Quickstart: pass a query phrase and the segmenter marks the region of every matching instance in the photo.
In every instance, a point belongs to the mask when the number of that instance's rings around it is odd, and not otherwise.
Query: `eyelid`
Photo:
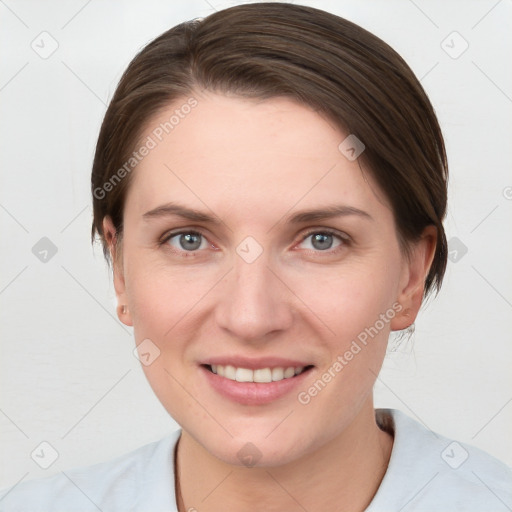
[[[294,245],[294,248],[301,243],[302,243],[309,237],[314,234],[325,234],[334,236],[340,240],[340,245],[334,248],[325,250],[303,249],[297,249],[315,257],[327,257],[336,255],[339,252],[346,249],[352,242],[352,238],[344,232],[341,232],[333,228],[321,227],[317,227],[315,228],[309,228],[309,230],[301,236],[299,242]]]
[[[332,228],[322,227],[307,228],[309,230],[301,235],[300,236],[299,242],[303,242],[307,238],[313,234],[317,234],[319,233],[332,235],[338,237],[345,242],[351,241],[351,237],[345,233]],[[198,234],[208,239],[208,236],[203,232],[201,228],[191,227],[189,228],[177,228],[177,231],[169,231],[160,237],[159,242],[161,245],[167,242],[175,236],[182,234]]]
[[[305,239],[313,234],[327,234],[336,236],[346,242],[350,241],[351,237],[347,234],[343,232],[337,230],[333,228],[321,227],[314,228],[310,228],[306,233],[302,235],[301,241],[305,240]]]
[[[193,227],[188,228],[177,228],[174,232],[173,230],[165,232],[158,240],[159,245],[163,245],[175,236],[182,234],[195,234],[203,236],[204,238],[208,239],[207,235],[199,228]]]

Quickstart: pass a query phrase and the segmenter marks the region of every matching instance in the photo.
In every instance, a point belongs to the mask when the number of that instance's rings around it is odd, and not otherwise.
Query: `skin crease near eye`
[[[229,509],[230,503],[260,504],[260,510],[302,510],[290,495],[308,510],[339,510],[336,504],[345,503],[348,509],[363,510],[376,491],[387,467],[393,439],[375,425],[372,390],[382,364],[390,331],[406,328],[414,321],[422,300],[423,286],[435,250],[435,230],[427,230],[407,259],[401,252],[392,211],[368,172],[363,173],[357,161],[349,161],[337,148],[348,135],[307,107],[285,98],[254,100],[193,91],[198,103],[149,153],[136,167],[125,203],[121,258],[114,267],[114,280],[119,303],[129,306],[121,321],[133,326],[136,344],[148,338],[161,350],[158,358],[143,370],[158,399],[183,429],[177,456],[183,507],[197,506],[201,511]],[[207,366],[216,360],[278,358],[309,368],[291,391],[264,403],[234,401],[211,385],[212,374]],[[386,316],[378,333],[336,372],[332,369],[362,331]],[[149,121],[144,138],[188,98],[181,98]],[[299,212],[339,207],[338,216],[290,219]],[[175,205],[200,211],[214,219],[188,218],[177,215]],[[315,394],[307,391],[331,368],[331,380]],[[245,451],[255,460],[250,470],[241,463]],[[229,477],[206,502],[200,501],[230,473]],[[104,228],[112,234],[114,228],[107,217]],[[274,482],[272,474],[290,494]]]

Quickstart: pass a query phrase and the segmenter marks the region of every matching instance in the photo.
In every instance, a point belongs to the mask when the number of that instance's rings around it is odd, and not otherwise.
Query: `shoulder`
[[[449,439],[432,431],[419,422],[396,410],[381,409],[377,411],[377,417],[381,423],[387,423],[394,433],[394,444],[387,472],[376,495],[367,512],[376,512],[390,509],[419,512],[437,510],[452,510],[472,512],[511,510],[512,504],[512,470],[505,464],[476,447]]]
[[[84,467],[79,467],[64,471],[49,477],[20,483],[12,487],[0,490],[0,512],[70,512],[85,512],[102,510],[104,512],[123,510],[153,510],[157,512],[170,512],[175,508],[173,460],[174,450],[181,432],[179,430],[166,437],[108,461]]]

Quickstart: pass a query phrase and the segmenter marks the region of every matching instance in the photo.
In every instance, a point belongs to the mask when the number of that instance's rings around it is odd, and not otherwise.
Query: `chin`
[[[230,465],[251,468],[269,468],[282,466],[292,462],[301,457],[302,453],[297,453],[297,449],[292,446],[277,446],[276,443],[258,444],[248,441],[243,442],[238,440],[228,447],[221,448],[213,447],[210,453],[225,463]]]
[[[305,441],[303,433],[293,436],[286,432],[279,433],[275,432],[266,438],[261,433],[263,429],[252,429],[228,439],[226,435],[213,440],[210,432],[205,432],[195,438],[207,452],[224,463],[235,466],[251,468],[277,467],[291,463],[302,457],[313,448]],[[271,432],[277,423],[273,422],[273,426],[263,432]]]

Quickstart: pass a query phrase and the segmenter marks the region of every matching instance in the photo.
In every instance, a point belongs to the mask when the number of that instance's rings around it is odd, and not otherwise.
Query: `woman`
[[[309,7],[268,3],[239,6],[173,28],[142,49],[125,72],[106,114],[99,138],[92,172],[93,236],[99,235],[112,266],[120,321],[133,327],[140,360],[153,391],[182,430],[115,460],[16,486],[0,500],[0,510],[132,510],[143,511],[278,510],[338,511],[439,510],[505,510],[512,506],[511,472],[505,465],[473,447],[454,442],[428,430],[397,410],[375,410],[371,392],[384,358],[389,334],[412,326],[424,297],[441,286],[448,253],[442,222],[446,211],[447,164],[443,139],[432,106],[412,71],[390,47],[353,23]]]

